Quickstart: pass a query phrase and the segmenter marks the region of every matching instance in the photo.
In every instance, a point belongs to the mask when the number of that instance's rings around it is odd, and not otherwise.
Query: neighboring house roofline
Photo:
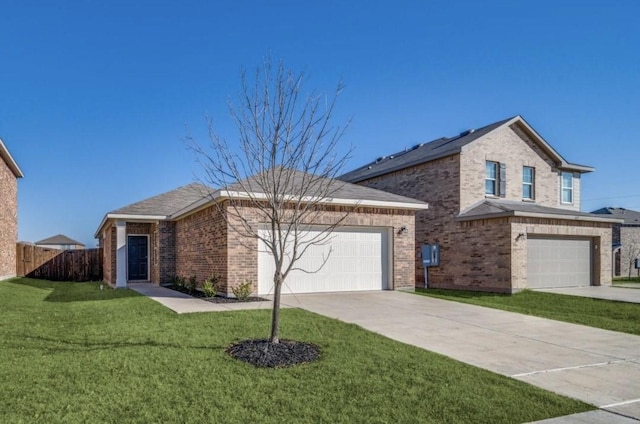
[[[84,243],[78,241],[70,238],[62,234],[57,234],[57,235],[35,242],[35,245],[80,245],[84,246]]]
[[[623,220],[621,227],[640,227],[640,212],[633,210],[625,208],[619,207],[606,207],[598,209],[590,213],[604,215],[609,215],[619,219]]]
[[[12,171],[16,178],[22,178],[25,176],[21,170],[18,165],[9,152],[2,139],[0,137],[0,156],[7,164],[10,170]]]
[[[450,138],[439,138],[430,142],[419,144],[410,149],[380,158],[345,174],[338,178],[342,180],[353,183],[359,182],[433,161],[439,159],[461,153],[465,146],[482,139],[487,135],[499,128],[516,124],[520,126],[529,137],[536,142],[547,155],[552,158],[560,170],[583,173],[595,171],[593,167],[571,163],[567,161],[519,115],[487,125],[476,130],[469,130]],[[415,157],[411,159],[406,159],[405,153]],[[404,160],[397,160],[404,156]]]

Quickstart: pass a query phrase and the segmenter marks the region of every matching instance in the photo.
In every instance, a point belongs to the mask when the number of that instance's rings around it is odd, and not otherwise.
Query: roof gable
[[[0,157],[5,162],[16,178],[23,178],[24,176],[21,170],[9,152],[4,143],[0,138]]]
[[[374,161],[338,177],[342,180],[355,183],[400,170],[426,163],[445,157],[460,153],[463,148],[499,128],[504,126],[519,125],[535,143],[539,144],[543,151],[556,163],[559,168],[579,172],[591,172],[594,168],[569,163],[526,122],[521,116],[517,115],[488,125],[478,129],[465,131],[456,136],[440,138],[427,143],[418,144],[409,149],[387,156],[380,157]]]

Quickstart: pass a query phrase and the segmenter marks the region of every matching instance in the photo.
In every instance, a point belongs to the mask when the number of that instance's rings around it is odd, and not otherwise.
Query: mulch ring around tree
[[[233,297],[229,297],[217,295],[212,297],[208,297],[200,290],[191,291],[187,287],[183,287],[172,285],[166,285],[162,287],[164,287],[176,291],[187,294],[193,297],[200,298],[200,299],[214,303],[230,303],[253,302],[259,302],[268,301],[270,300],[260,297],[256,296],[252,296],[246,299],[241,300],[237,298]]]
[[[226,353],[238,360],[246,362],[260,368],[280,368],[309,363],[318,360],[320,356],[320,348],[314,344],[291,340],[280,340],[280,343],[273,344],[267,339],[249,339],[231,345],[226,349]]]

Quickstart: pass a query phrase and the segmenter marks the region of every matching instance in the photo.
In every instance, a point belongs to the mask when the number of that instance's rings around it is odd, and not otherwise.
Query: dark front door
[[[128,236],[128,280],[148,280],[148,238],[145,236]]]

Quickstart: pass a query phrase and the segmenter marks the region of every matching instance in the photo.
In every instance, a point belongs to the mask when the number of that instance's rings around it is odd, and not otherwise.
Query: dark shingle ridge
[[[354,183],[385,174],[458,153],[462,147],[470,143],[510,121],[518,115],[487,125],[476,130],[471,130],[465,131],[456,136],[447,138],[445,137],[439,138],[429,142],[415,145],[411,148],[391,155],[381,157],[352,171],[346,173],[339,177],[341,180]]]
[[[634,225],[640,226],[640,212],[624,208],[618,207],[605,207],[592,212],[594,214],[609,215],[614,218],[623,219],[624,221],[624,225]]]

